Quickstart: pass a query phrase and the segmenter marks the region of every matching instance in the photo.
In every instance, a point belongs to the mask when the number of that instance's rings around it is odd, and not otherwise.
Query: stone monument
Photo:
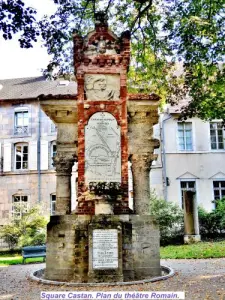
[[[159,231],[156,223],[149,211],[149,173],[152,161],[157,157],[153,154],[155,148],[159,146],[159,141],[152,138],[154,124],[158,123],[158,107],[159,97],[155,95],[138,94],[130,95],[127,91],[127,74],[130,58],[130,32],[124,32],[119,38],[109,30],[105,14],[99,13],[96,17],[95,30],[83,38],[77,34],[73,35],[74,45],[74,59],[78,89],[77,95],[70,95],[66,96],[58,95],[57,99],[52,99],[51,95],[42,97],[40,101],[43,109],[50,118],[56,123],[58,128],[57,143],[57,153],[55,161],[57,179],[56,200],[56,216],[52,216],[47,228],[47,250],[45,278],[52,280],[83,282],[112,282],[137,280],[161,275],[159,253]],[[70,180],[72,167],[76,159],[78,163],[78,194],[76,211],[71,211],[71,191]],[[128,158],[132,163],[134,203],[134,212],[129,208],[128,195]]]

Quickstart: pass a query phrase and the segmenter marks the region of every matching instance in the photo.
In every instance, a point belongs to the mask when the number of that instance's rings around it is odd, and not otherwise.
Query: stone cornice
[[[77,100],[77,94],[60,94],[54,95],[50,94],[46,95],[42,94],[38,96],[38,99],[43,100],[51,100],[51,99],[55,100],[59,99],[59,100],[63,99],[62,100],[66,99]]]

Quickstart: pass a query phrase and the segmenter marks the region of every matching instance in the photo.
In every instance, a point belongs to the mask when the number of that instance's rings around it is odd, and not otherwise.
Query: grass
[[[10,265],[22,264],[23,259],[21,255],[15,254],[10,255],[8,254],[0,254],[0,266],[3,265],[5,266]],[[31,263],[42,262],[43,262],[43,258],[41,257],[39,258],[27,258],[25,262],[25,264]]]
[[[214,258],[218,258],[225,257],[225,241],[221,241],[219,242],[200,242],[195,244],[189,245],[170,246],[162,247],[160,249],[160,254],[161,258],[166,259],[166,258],[175,259],[188,259],[195,258],[193,259]]]
[[[215,242],[202,242],[190,245],[180,245],[161,247],[160,250],[160,255],[162,259],[193,259],[214,258],[218,258],[225,257],[225,241]],[[22,257],[20,253],[21,252],[17,252],[12,254],[6,253],[0,253],[0,266],[5,266],[18,264],[22,264]],[[26,259],[26,264],[29,263],[43,262],[43,258],[32,258]]]

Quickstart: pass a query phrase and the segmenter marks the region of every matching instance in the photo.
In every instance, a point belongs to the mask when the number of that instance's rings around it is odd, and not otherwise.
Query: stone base
[[[159,249],[159,232],[158,227],[154,220],[151,216],[125,215],[100,215],[96,216],[82,215],[64,215],[62,216],[52,216],[47,227],[47,247],[46,264],[45,279],[60,281],[68,281],[80,283],[95,282],[108,282],[138,280],[149,278],[161,275]],[[116,228],[118,231],[118,268],[112,269],[93,270],[92,259],[92,230],[95,229],[112,229]]]
[[[160,237],[158,225],[153,217],[148,215],[141,216],[137,215],[131,215],[130,219],[132,226],[132,243],[133,261],[134,279],[137,280],[149,278],[156,276],[161,276],[160,263]]]
[[[196,243],[201,241],[201,236],[199,235],[184,235],[184,243],[187,244],[191,244]]]
[[[123,225],[118,216],[110,215],[97,215],[92,217],[92,221],[89,225],[89,263],[88,282],[119,282],[123,281],[122,252],[122,227]],[[105,258],[102,256],[105,255]]]

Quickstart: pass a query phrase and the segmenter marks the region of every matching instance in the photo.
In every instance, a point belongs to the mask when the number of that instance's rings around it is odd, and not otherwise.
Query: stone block
[[[159,250],[160,246],[159,239],[159,229],[155,219],[151,216],[146,215],[144,216],[130,215],[130,221],[132,225],[132,238],[133,260],[133,265],[134,275],[136,280],[142,279],[146,277],[158,276],[161,275]]]

